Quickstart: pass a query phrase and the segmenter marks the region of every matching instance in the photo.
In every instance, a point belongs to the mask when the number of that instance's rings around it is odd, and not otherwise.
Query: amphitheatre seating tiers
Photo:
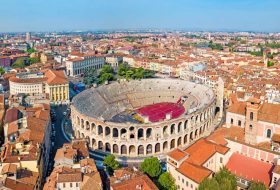
[[[186,81],[171,79],[145,79],[140,81],[136,80],[120,82],[114,82],[108,85],[104,85],[84,91],[73,99],[73,104],[80,113],[97,119],[101,117],[106,120],[110,120],[114,116],[123,112],[126,110],[130,110],[137,109],[141,107],[162,102],[167,102],[176,103],[181,96],[188,96],[188,100],[185,104],[188,108],[190,106],[199,108],[211,103],[214,99],[214,95],[212,90],[205,86]]]

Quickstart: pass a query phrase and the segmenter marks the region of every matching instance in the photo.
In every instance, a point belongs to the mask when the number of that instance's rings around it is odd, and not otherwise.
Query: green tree
[[[28,60],[30,64],[32,64],[40,62],[40,59],[36,57],[32,58],[29,58]]]
[[[161,165],[159,161],[156,157],[150,157],[152,158],[147,158],[142,162],[140,166],[140,170],[146,173],[147,174],[152,178],[158,177],[160,175],[161,171]]]
[[[29,50],[28,48],[26,52],[30,54],[35,52],[37,51],[33,48],[29,48]]]
[[[108,167],[112,168],[114,170],[119,168],[120,167],[119,163],[115,160],[115,156],[112,154],[107,155],[104,159],[103,164]]]
[[[221,190],[221,189],[218,183],[215,178],[207,178],[203,180],[200,184],[198,188],[198,190]]]
[[[265,185],[262,183],[253,181],[252,183],[251,181],[251,183],[248,190],[266,190],[267,189]]]
[[[118,70],[118,75],[121,76],[125,76],[127,71],[129,70],[129,68],[127,64],[121,63],[120,65],[119,63]]]
[[[165,190],[176,190],[175,179],[171,176],[169,172],[165,172],[161,174],[158,180],[159,183],[161,187],[160,189]]]
[[[110,81],[114,79],[114,77],[112,73],[104,73],[100,75],[99,79],[99,83],[101,83],[101,84],[105,82],[106,81]]]
[[[274,66],[274,62],[272,61],[268,61],[267,66],[269,67]]]
[[[208,190],[212,189],[217,190],[236,190],[237,186],[237,184],[235,176],[229,171],[224,167],[217,173],[216,173],[214,177],[210,179],[205,179],[199,186],[199,190]]]
[[[100,75],[104,74],[105,73],[112,73],[113,75],[114,71],[113,68],[109,65],[103,65],[103,66],[100,71]]]
[[[84,74],[83,82],[87,85],[89,85],[97,81],[97,72],[93,67],[92,69],[88,69]]]
[[[145,71],[142,67],[140,68],[136,68],[133,75],[132,76],[133,79],[140,79],[144,78],[144,75]]]
[[[226,190],[236,190],[237,186],[237,184],[235,176],[228,170],[226,169],[228,168],[223,167],[215,176],[215,178],[219,184],[221,188],[221,189]]]
[[[2,67],[0,67],[0,73],[2,76],[5,72],[4,68]]]
[[[25,59],[23,58],[19,58],[12,64],[12,68],[23,68],[27,65],[25,63]]]

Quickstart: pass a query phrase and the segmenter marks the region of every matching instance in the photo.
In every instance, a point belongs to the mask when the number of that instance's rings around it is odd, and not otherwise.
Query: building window
[[[253,126],[251,125],[249,125],[249,129],[252,130],[253,128]]]
[[[182,177],[182,183],[184,183],[184,179]]]
[[[79,187],[79,183],[76,183],[76,187]]]
[[[267,129],[266,137],[269,138],[271,138],[271,129]]]
[[[70,183],[70,187],[72,188],[72,183]]]
[[[238,122],[238,126],[241,126],[241,121],[239,120]]]
[[[220,163],[223,163],[223,159],[224,158],[220,157]]]
[[[193,189],[193,184],[191,184],[191,189]]]
[[[63,184],[63,188],[67,187],[66,186],[64,182]]]
[[[250,119],[252,122],[253,118],[253,112],[250,112]]]
[[[186,181],[186,185],[188,188],[188,181]]]
[[[231,117],[231,124],[233,124],[233,119]]]
[[[276,183],[277,182],[277,178],[275,177],[274,176],[274,181],[272,182]]]

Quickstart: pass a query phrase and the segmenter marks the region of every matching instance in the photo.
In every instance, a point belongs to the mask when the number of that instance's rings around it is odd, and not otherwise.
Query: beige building
[[[35,95],[36,94],[48,94],[51,103],[58,104],[67,104],[70,102],[69,97],[69,85],[68,80],[67,80],[63,71],[49,70],[45,70],[47,71],[40,72],[28,73],[24,73],[16,74],[16,75],[9,78],[10,90],[10,94],[12,95],[21,94],[19,93]]]
[[[74,76],[84,74],[87,70],[92,69],[99,69],[105,64],[105,60],[104,56],[93,54],[92,54],[73,53],[72,53],[66,61],[66,71],[68,76]]]
[[[220,168],[226,164],[230,156],[229,148],[225,146],[217,144],[206,139],[202,138],[186,149],[184,150],[176,149],[168,154],[167,159],[167,171],[174,177],[176,185],[178,190],[193,190],[197,189],[200,183],[206,178],[211,177],[220,170]]]

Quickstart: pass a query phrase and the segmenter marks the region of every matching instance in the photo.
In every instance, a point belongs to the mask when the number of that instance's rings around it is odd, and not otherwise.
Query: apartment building
[[[73,52],[66,60],[65,65],[66,63],[66,72],[68,76],[75,76],[84,74],[87,70],[92,69],[100,69],[105,63],[105,57],[101,55],[93,54],[89,54],[77,53]]]

